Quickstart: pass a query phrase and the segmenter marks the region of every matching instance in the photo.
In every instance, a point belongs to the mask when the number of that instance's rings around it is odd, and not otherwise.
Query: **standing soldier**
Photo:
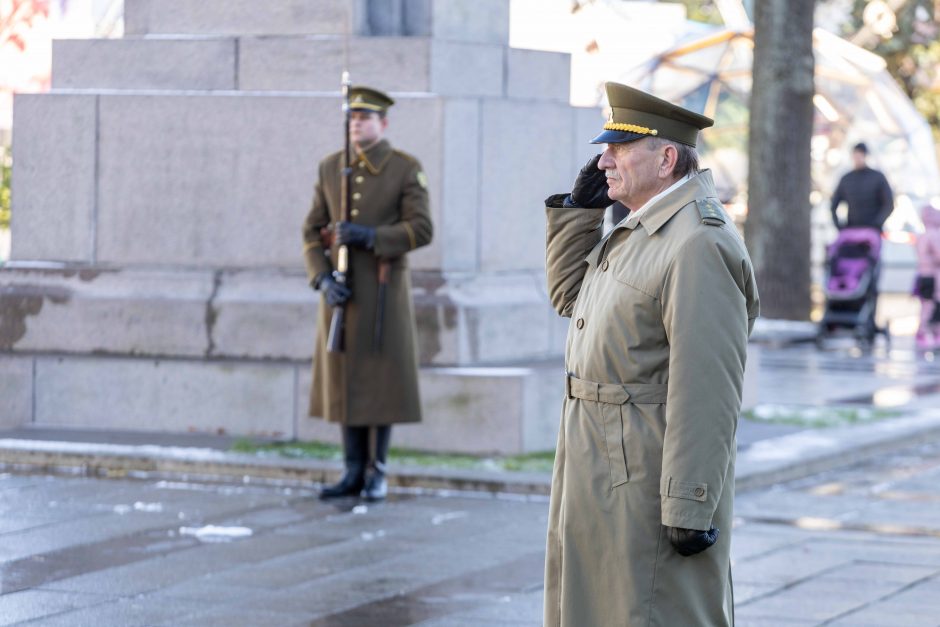
[[[337,484],[323,488],[321,498],[361,495],[368,500],[381,500],[386,494],[385,467],[392,423],[420,422],[416,330],[406,253],[430,242],[432,234],[426,176],[417,158],[392,148],[383,136],[388,124],[385,112],[395,102],[385,93],[366,87],[349,87],[349,139],[352,144],[350,222],[341,220],[341,193],[345,150],[328,156],[320,163],[313,203],[303,227],[304,253],[310,285],[321,292],[309,415],[341,424],[346,472]],[[342,352],[328,351],[327,338],[334,307],[345,307],[345,332]],[[335,251],[344,244],[349,252],[349,283],[336,279],[330,249]]]
[[[710,172],[699,170],[695,148],[699,130],[712,124],[712,120],[623,85],[607,83],[607,95],[613,113],[594,142],[607,146],[583,168],[570,193],[547,198],[547,270],[550,299],[559,313],[572,319],[566,346],[566,391],[552,483],[546,559],[544,624],[549,627],[591,625],[727,626],[733,624],[730,553],[736,426],[740,405],[748,335],[759,312],[752,266],[741,239],[719,203]],[[616,199],[633,211],[605,237],[600,236],[604,208]]]

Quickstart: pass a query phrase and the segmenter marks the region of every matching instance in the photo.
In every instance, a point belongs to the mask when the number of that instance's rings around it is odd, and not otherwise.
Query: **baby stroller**
[[[876,326],[875,318],[880,272],[881,233],[877,230],[869,228],[844,228],[828,248],[824,286],[826,305],[823,317],[820,322],[816,340],[817,346],[822,347],[825,340],[843,330],[850,331],[857,341],[865,347],[871,347],[877,334],[882,334],[890,342],[887,329]]]

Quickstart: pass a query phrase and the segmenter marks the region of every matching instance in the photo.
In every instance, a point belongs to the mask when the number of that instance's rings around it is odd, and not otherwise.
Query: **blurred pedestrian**
[[[552,481],[545,572],[545,626],[617,625],[720,626],[734,623],[730,555],[734,481],[735,433],[740,407],[748,336],[760,309],[753,270],[742,240],[719,202],[710,171],[700,171],[695,147],[700,130],[712,124],[712,120],[624,85],[606,83],[611,117],[594,141],[607,147],[581,170],[571,192],[547,198],[547,275],[550,299],[560,315],[572,318],[566,346],[566,389]],[[615,199],[633,211],[605,237],[600,236],[604,209]]]
[[[841,178],[831,198],[831,210],[833,222],[837,229],[860,227],[872,228],[882,231],[884,223],[893,211],[893,194],[890,186],[883,173],[867,165],[868,149],[865,143],[859,143],[854,146],[852,151],[853,169]],[[844,200],[848,206],[847,220],[843,223],[838,219],[837,209]]]
[[[386,464],[392,424],[420,421],[416,328],[406,253],[431,242],[432,234],[426,176],[417,158],[393,148],[383,136],[388,126],[387,109],[395,103],[388,95],[369,87],[350,87],[350,139],[354,148],[351,166],[351,221],[342,221],[340,203],[344,150],[333,154],[321,161],[312,206],[303,226],[304,254],[310,285],[321,292],[309,414],[341,425],[346,470],[340,482],[322,489],[321,498],[361,495],[368,500],[381,500],[387,495]],[[326,343],[333,307],[345,304],[345,349],[340,353],[328,352]],[[333,278],[335,250],[343,244],[349,249],[350,283],[345,286]],[[384,308],[379,305],[379,272],[384,262],[387,273]],[[381,316],[381,345],[375,346],[377,316]]]
[[[940,211],[929,204],[921,208],[921,216],[926,231],[917,237],[916,245],[917,257],[917,275],[915,283],[914,292],[920,301],[920,323],[915,337],[916,347],[920,350],[934,350],[940,347],[940,304],[938,300],[937,286],[940,281]]]

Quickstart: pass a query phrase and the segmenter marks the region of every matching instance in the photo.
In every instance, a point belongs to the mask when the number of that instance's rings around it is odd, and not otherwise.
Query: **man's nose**
[[[599,169],[604,170],[613,169],[615,165],[610,153],[610,149],[606,148],[602,154],[600,159],[597,164]]]

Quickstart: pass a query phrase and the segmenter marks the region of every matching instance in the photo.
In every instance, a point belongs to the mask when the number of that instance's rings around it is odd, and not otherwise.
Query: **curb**
[[[0,439],[0,472],[40,473],[111,478],[174,479],[191,481],[309,486],[337,481],[344,470],[338,462],[251,456],[202,448],[143,445],[129,445],[21,439]],[[858,462],[872,456],[890,453],[940,436],[940,411],[911,417],[893,419],[867,425],[800,432],[757,442],[738,454],[735,480],[736,492],[755,490]],[[525,473],[390,466],[389,487],[397,491],[451,491],[545,497],[550,493],[551,476],[547,473]]]
[[[262,457],[223,452],[211,449],[146,445],[127,445],[20,439],[0,439],[0,472],[25,472],[112,478],[169,478],[187,480],[309,486],[338,481],[343,471],[341,463],[321,460],[295,460],[276,457]],[[389,487],[403,490],[452,490],[466,492],[501,493],[525,495],[549,495],[550,475],[539,473],[514,473],[433,468],[398,467],[390,464]]]

